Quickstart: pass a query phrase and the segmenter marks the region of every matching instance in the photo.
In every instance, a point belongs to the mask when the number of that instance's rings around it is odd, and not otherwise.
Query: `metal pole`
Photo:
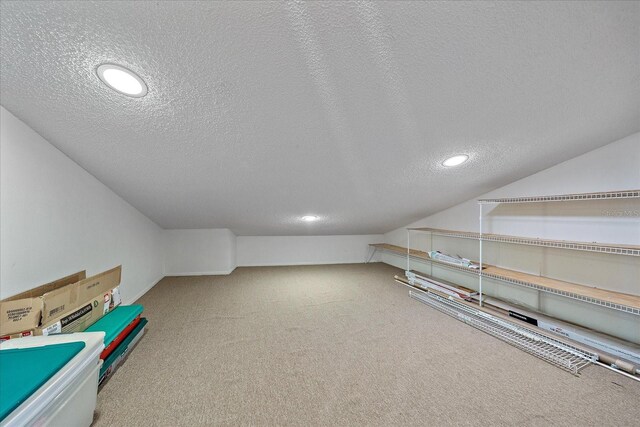
[[[479,203],[479,306],[483,306],[482,295],[483,295],[482,288],[482,278],[483,256],[483,250],[482,227],[482,203]]]
[[[430,244],[429,251],[433,251],[435,250],[433,244],[433,232],[430,232]],[[434,263],[432,262],[429,263],[430,269],[430,273],[433,277],[433,267]]]
[[[410,231],[407,227],[407,268],[406,273],[407,275],[410,270]]]
[[[616,369],[610,366],[599,361],[596,361],[595,363],[605,368],[613,371],[628,377],[637,381],[640,381],[640,378],[634,375],[629,374],[618,369]]]

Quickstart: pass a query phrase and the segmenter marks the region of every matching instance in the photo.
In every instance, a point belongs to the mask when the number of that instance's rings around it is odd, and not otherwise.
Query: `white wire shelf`
[[[501,198],[479,199],[478,203],[482,204],[511,203],[528,203],[545,202],[568,201],[599,200],[619,199],[636,198],[640,198],[640,190],[626,190],[622,191],[599,192],[591,193],[584,193],[542,196],[533,196],[509,198]]]
[[[548,293],[623,312],[634,315],[640,316],[640,297],[556,280],[488,265],[482,272],[482,277],[494,279],[505,283]],[[445,268],[476,275],[480,275],[479,270],[447,263],[431,259],[426,252],[411,249],[409,257],[415,260],[435,264]],[[376,250],[380,250],[406,257],[407,249],[399,246],[387,244],[370,244]]]
[[[636,256],[640,256],[640,246],[632,245],[614,244],[591,242],[583,242],[535,238],[494,234],[482,234],[481,238],[479,233],[422,227],[408,229],[414,231],[430,233],[434,235],[457,238],[497,242],[524,245],[593,252],[619,255]]]
[[[414,288],[408,293],[411,297],[431,306],[444,313],[478,329],[522,350],[560,368],[570,372],[575,375],[579,374],[580,370],[597,360],[597,355],[577,348],[539,333],[529,328],[514,324],[490,315],[479,310],[429,292]]]

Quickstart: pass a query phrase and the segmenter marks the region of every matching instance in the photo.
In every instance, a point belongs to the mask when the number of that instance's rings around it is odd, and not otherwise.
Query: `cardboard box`
[[[121,279],[121,265],[112,269],[86,279],[85,271],[80,272],[6,299],[0,302],[0,336],[12,335],[35,329],[42,325],[47,325],[64,314],[74,311],[89,301],[105,294],[118,287]]]
[[[111,290],[87,300],[75,307],[71,310],[66,312],[35,329],[35,335],[49,335],[61,333],[70,333],[83,331],[116,307],[121,304],[121,300],[119,286]]]
[[[23,332],[0,336],[0,342],[12,339],[29,336],[48,335],[63,333],[81,332],[83,331],[116,307],[121,304],[121,298],[118,286],[116,288],[104,294],[86,301],[78,307],[68,312],[64,313],[57,318],[52,320],[47,324]]]
[[[115,288],[120,284],[121,276],[121,267],[119,266],[112,269],[80,281],[72,285],[60,288],[45,294],[43,300],[42,316],[40,325],[45,325],[50,324],[52,320],[61,317],[63,313],[67,313],[76,309],[83,305],[88,301],[103,295]]]
[[[11,335],[0,336],[0,343],[10,339],[20,338],[29,336],[33,336],[35,334],[35,330],[30,330],[28,331],[24,331],[20,333],[10,334]]]
[[[0,335],[4,336],[20,334],[33,329],[39,325],[44,301],[44,297],[47,293],[78,282],[86,278],[86,271],[81,271],[49,283],[0,301]]]

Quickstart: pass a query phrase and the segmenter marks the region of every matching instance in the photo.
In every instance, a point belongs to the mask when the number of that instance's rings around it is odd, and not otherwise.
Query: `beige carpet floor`
[[[230,276],[165,278],[140,300],[149,321],[146,335],[99,394],[95,426],[288,425],[410,425],[639,426],[640,383],[597,366],[587,367],[578,378],[550,365],[408,297],[408,290],[391,279],[401,271],[383,264],[321,266],[238,268]]]

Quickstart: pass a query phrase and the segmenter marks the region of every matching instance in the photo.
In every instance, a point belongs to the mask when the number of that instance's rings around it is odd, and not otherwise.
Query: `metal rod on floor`
[[[635,380],[640,382],[640,378],[622,371],[614,368],[606,364],[599,361],[595,362],[595,363],[603,367],[611,370],[615,372]]]

